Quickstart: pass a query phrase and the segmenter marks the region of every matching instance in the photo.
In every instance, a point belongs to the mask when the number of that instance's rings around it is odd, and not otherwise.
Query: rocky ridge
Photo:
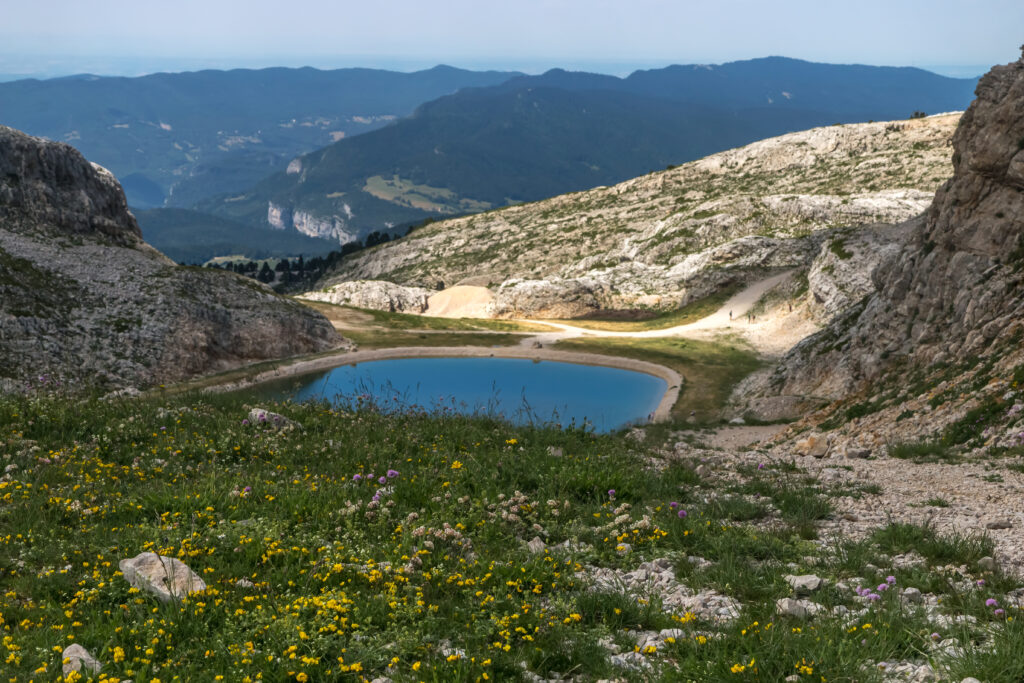
[[[747,408],[768,415],[774,402],[791,402],[794,397],[816,397],[830,406],[793,427],[791,434],[810,427],[835,433],[828,437],[831,449],[860,444],[877,449],[901,443],[934,441],[936,448],[1017,449],[1024,447],[1021,386],[1024,382],[1024,109],[1024,58],[1018,62],[994,68],[978,85],[977,98],[964,115],[954,138],[954,175],[938,191],[926,214],[902,228],[908,233],[903,247],[885,254],[873,275],[874,292],[858,301],[825,329],[796,346],[770,373],[751,379],[739,390]]]
[[[949,173],[950,139],[960,115],[950,114],[909,121],[837,125],[769,139],[616,185],[434,224],[345,260],[322,284],[326,287],[351,280],[379,280],[434,289],[470,280],[496,289],[496,315],[576,316],[598,309],[673,308],[712,293],[726,283],[756,279],[774,268],[806,268],[835,240],[845,240],[852,226],[899,223],[924,211],[935,189]],[[866,276],[860,275],[861,284],[826,308],[833,308],[858,295]]]
[[[14,389],[26,381],[57,378],[111,387],[152,385],[230,368],[249,362],[324,350],[343,343],[326,318],[245,278],[219,272],[179,267],[144,242],[118,183],[109,172],[88,162],[72,146],[44,141],[0,125],[0,388]]]

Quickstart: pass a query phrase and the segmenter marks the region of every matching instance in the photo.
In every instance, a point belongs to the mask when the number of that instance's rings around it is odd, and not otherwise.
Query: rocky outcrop
[[[954,137],[954,176],[938,190],[930,208],[920,220],[910,222],[905,246],[887,255],[872,275],[876,292],[857,303],[826,329],[797,346],[754,393],[755,399],[770,396],[815,396],[832,401],[887,380],[940,364],[957,364],[988,356],[994,364],[1012,361],[1021,351],[1020,339],[1024,332],[1024,58],[1018,62],[994,68],[977,86],[977,98],[964,115]]]
[[[495,296],[494,309],[496,317],[521,318],[547,318],[564,319],[580,317],[598,310],[602,287],[599,283],[582,279],[564,280],[522,280],[514,279],[501,284]]]
[[[415,287],[406,287],[383,281],[364,280],[343,283],[330,287],[325,290],[305,293],[300,298],[316,301],[384,311],[420,314],[426,310],[428,303],[428,297],[434,293],[426,289]]]
[[[326,318],[252,281],[225,272],[179,267],[144,243],[118,183],[108,172],[91,165],[71,146],[39,140],[0,125],[0,384],[12,389],[25,379],[47,375],[105,387],[138,386],[175,381],[256,361],[323,350],[343,343]]]
[[[356,239],[356,234],[348,229],[348,222],[353,216],[352,211],[347,204],[343,205],[346,217],[337,216],[323,217],[314,215],[307,211],[297,210],[268,201],[266,221],[271,228],[279,230],[289,230],[293,229],[308,236],[334,240],[341,244],[346,244]]]
[[[829,322],[875,291],[874,275],[879,266],[895,257],[904,247],[914,226],[920,218],[896,225],[882,224],[838,231],[828,235],[822,242],[818,255],[814,258],[808,271],[809,307],[816,320]]]

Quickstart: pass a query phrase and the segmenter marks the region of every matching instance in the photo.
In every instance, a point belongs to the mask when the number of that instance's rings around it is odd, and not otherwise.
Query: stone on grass
[[[919,604],[923,602],[923,595],[919,589],[912,587],[907,587],[902,592],[902,598],[908,602]]]
[[[529,551],[533,554],[537,554],[541,553],[545,550],[546,546],[545,542],[541,539],[536,536],[526,544]]]
[[[996,562],[994,558],[990,556],[986,556],[978,560],[977,564],[980,569],[987,572],[994,572],[996,569]]]
[[[277,429],[283,429],[287,428],[294,429],[303,429],[302,425],[279,414],[258,407],[250,410],[248,417],[249,424],[258,425],[268,425]]]
[[[814,592],[821,588],[825,581],[816,575],[787,575],[783,578],[793,589],[796,594],[801,595],[806,595]]]
[[[996,520],[989,522],[985,525],[986,529],[993,530],[998,530],[1009,529],[1013,527],[1012,522],[1005,520]]]
[[[158,555],[152,552],[143,552],[133,558],[124,559],[119,562],[119,568],[127,581],[135,588],[152,593],[163,603],[181,599],[191,593],[207,589],[205,582],[186,565],[177,559]]]
[[[783,598],[776,601],[776,610],[778,614],[800,618],[804,618],[809,617],[810,613],[806,606],[800,601],[789,598]]]
[[[561,447],[549,446],[548,445],[547,450],[548,455],[552,457],[563,457],[563,450]]]
[[[237,587],[249,589],[255,587],[255,585],[252,581],[247,578],[241,578],[236,581],[235,584]]]
[[[80,672],[84,669],[89,673],[94,674],[99,673],[103,665],[91,655],[85,648],[78,644],[72,644],[63,650],[62,657],[63,666],[62,670],[65,677],[69,675],[72,671]]]

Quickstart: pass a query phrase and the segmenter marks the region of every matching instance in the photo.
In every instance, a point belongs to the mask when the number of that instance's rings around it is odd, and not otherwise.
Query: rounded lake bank
[[[604,432],[657,418],[670,395],[673,403],[679,384],[669,387],[671,378],[663,375],[669,369],[647,363],[627,369],[594,363],[588,356],[585,361],[530,357],[541,354],[519,354],[513,358],[481,353],[454,357],[432,353],[427,357],[406,357],[394,348],[384,359],[357,353],[334,357],[333,368],[302,373],[299,367],[287,376],[246,388],[260,398],[338,401],[352,403],[371,401],[381,409],[417,409],[498,415],[515,423],[590,425],[595,431]],[[563,354],[546,350],[545,356],[579,356],[585,354]],[[616,360],[599,356],[598,360]]]

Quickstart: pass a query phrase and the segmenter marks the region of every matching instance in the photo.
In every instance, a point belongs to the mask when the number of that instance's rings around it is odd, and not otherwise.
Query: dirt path
[[[566,324],[540,320],[525,320],[521,322],[547,325],[557,329],[525,338],[519,344],[525,347],[540,345],[547,346],[565,339],[588,337],[650,338],[683,337],[708,339],[722,333],[738,334],[749,342],[760,352],[767,355],[778,355],[818,328],[801,312],[782,315],[770,315],[751,321],[746,318],[747,313],[765,293],[792,275],[792,271],[788,271],[757,282],[739,292],[725,302],[720,309],[708,316],[692,323],[657,330],[635,331],[616,331],[589,329]]]

